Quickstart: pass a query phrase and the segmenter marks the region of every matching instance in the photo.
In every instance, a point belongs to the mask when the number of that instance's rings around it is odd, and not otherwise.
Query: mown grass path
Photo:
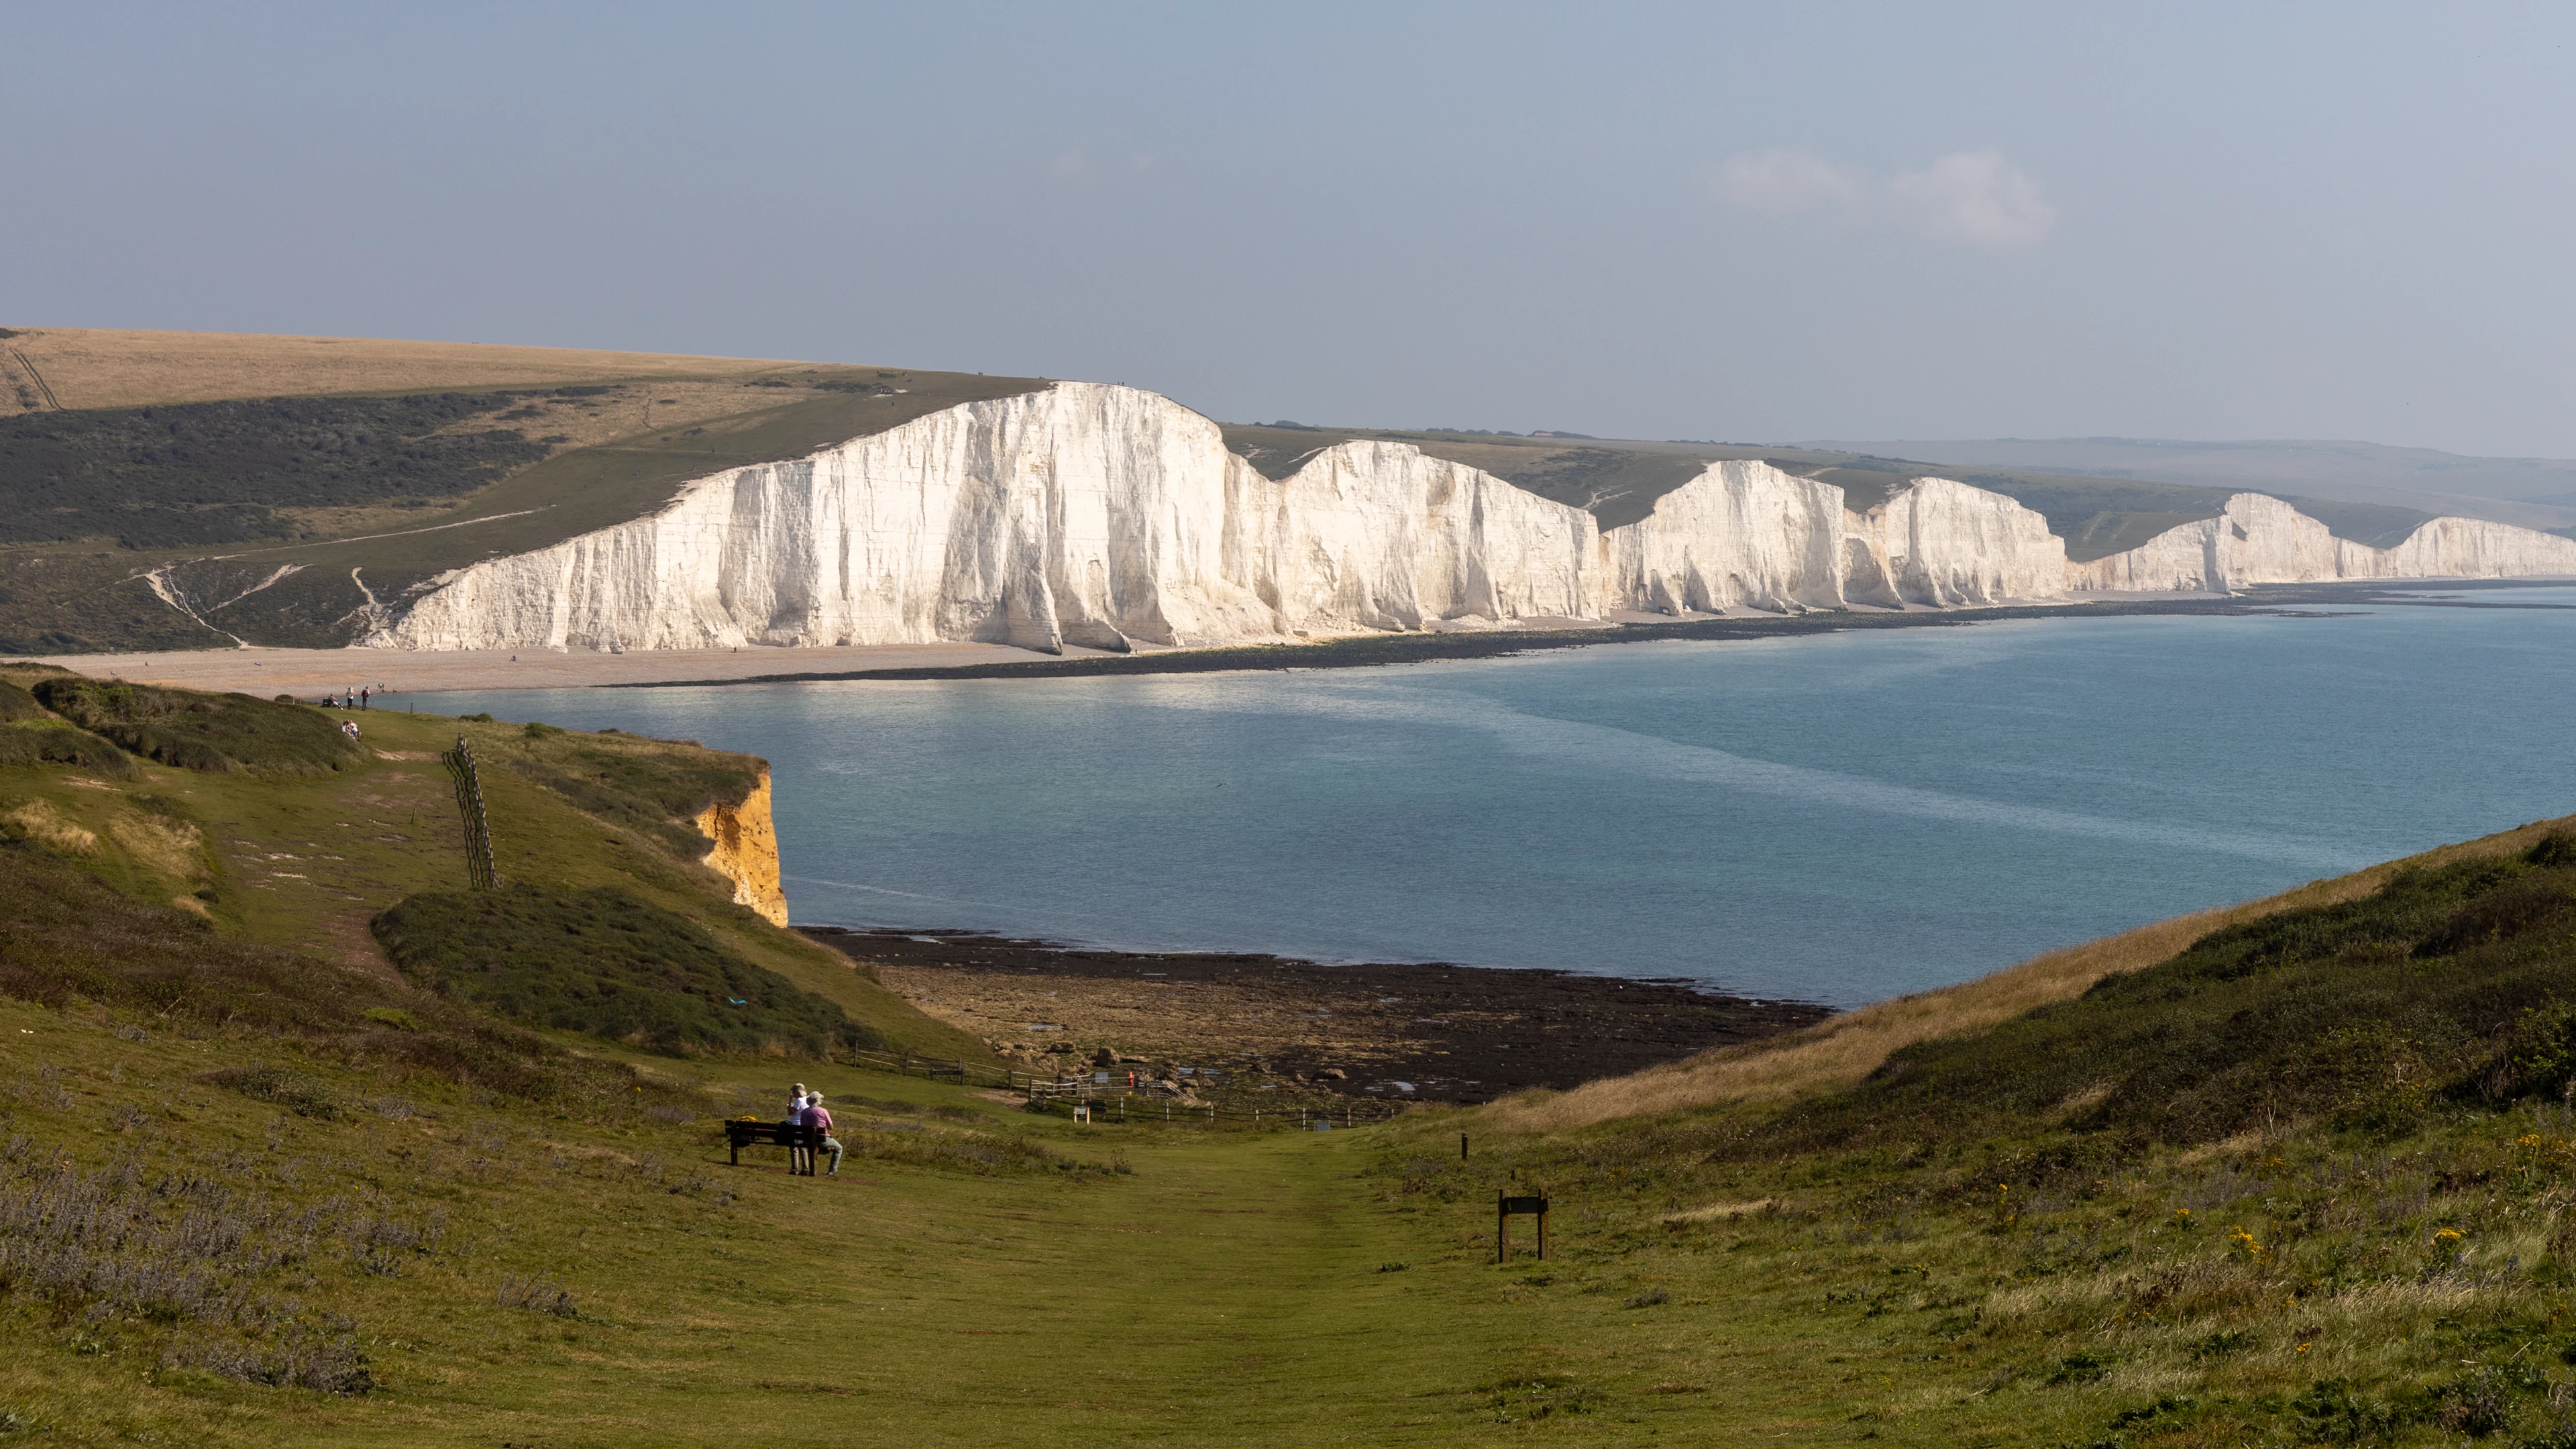
[[[1429,1305],[1424,1274],[1376,1272],[1411,1247],[1388,1214],[1360,1202],[1357,1143],[1323,1134],[1226,1137],[1162,1145],[1143,1134],[1123,1145],[1136,1175],[1097,1182],[959,1177],[852,1160],[840,1179],[790,1179],[772,1167],[713,1170],[741,1195],[741,1230],[689,1261],[683,1251],[626,1285],[594,1291],[583,1307],[611,1327],[534,1325],[525,1343],[491,1358],[458,1397],[373,1426],[391,1444],[434,1424],[480,1419],[503,1436],[553,1444],[654,1442],[680,1444],[1229,1442],[1287,1444],[1381,1441],[1409,1418],[1443,1431],[1459,1391],[1481,1381]],[[351,1443],[346,1420],[323,1437]]]

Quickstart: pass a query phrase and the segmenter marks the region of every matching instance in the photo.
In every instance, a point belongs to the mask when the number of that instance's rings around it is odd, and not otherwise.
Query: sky
[[[2576,457],[2576,87],[2568,84],[2576,6],[2466,4],[1142,5],[157,5],[0,3],[0,323],[387,336],[888,364],[1135,383],[1221,418],[1723,440],[2018,437],[2348,438],[2483,454]]]

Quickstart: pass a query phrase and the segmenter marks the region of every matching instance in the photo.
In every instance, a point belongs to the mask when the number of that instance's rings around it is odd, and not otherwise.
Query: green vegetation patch
[[[40,679],[32,693],[46,708],[136,754],[171,766],[204,771],[309,775],[335,771],[360,757],[360,747],[319,711],[236,693],[217,695],[74,677]]]
[[[0,723],[9,723],[46,718],[47,712],[26,689],[4,678],[0,678]]]
[[[2280,495],[2300,512],[2326,524],[2332,535],[2384,550],[2403,542],[2434,515],[2403,507],[2296,496]]]
[[[2349,903],[2290,912],[2219,930],[2162,966],[2106,978],[2080,999],[2039,1010],[1979,1035],[1930,1041],[1901,1049],[1861,1088],[1789,1112],[1742,1143],[1745,1151],[1798,1150],[1833,1142],[1950,1140],[2047,1121],[2114,1148],[2217,1142],[2273,1122],[2316,1118],[2377,1135],[2410,1131],[2443,1101],[2491,1103],[2564,1095],[2576,1078],[2576,839],[2554,835],[2520,858],[2468,860],[2436,870],[2400,872],[2375,894]]]
[[[257,1100],[285,1107],[298,1115],[323,1120],[334,1120],[344,1115],[344,1106],[326,1084],[307,1073],[267,1064],[253,1064],[216,1070],[205,1075],[204,1080]]]
[[[76,766],[118,778],[131,778],[137,772],[131,758],[110,740],[58,721],[38,723],[0,725],[0,766],[43,763]]]
[[[509,760],[512,768],[548,787],[587,813],[648,835],[681,860],[696,860],[706,855],[711,843],[689,823],[715,802],[740,802],[750,793],[765,765],[759,758],[707,750],[640,747],[634,750],[608,748],[547,726],[529,725],[524,735],[529,754]]]
[[[374,918],[371,929],[407,978],[427,988],[532,1024],[593,1035],[676,1057],[719,1051],[815,1057],[883,1045],[883,1038],[830,1002],[723,948],[697,925],[615,886],[575,891],[521,884],[501,892],[416,894]]]
[[[457,425],[510,406],[519,395],[443,393],[396,397],[291,397],[124,409],[32,413],[0,420],[0,542],[48,542],[111,536],[126,548],[185,547],[288,535],[275,509],[463,496],[546,456],[550,449],[513,429],[454,430]]]

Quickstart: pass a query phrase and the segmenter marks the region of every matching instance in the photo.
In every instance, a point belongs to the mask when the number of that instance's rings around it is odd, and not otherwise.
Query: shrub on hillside
[[[239,693],[218,695],[74,677],[39,680],[32,693],[46,708],[134,753],[168,765],[210,772],[248,771],[283,774],[317,774],[338,769],[359,756],[359,748],[325,715],[306,707],[261,700]]]
[[[204,1080],[258,1100],[289,1108],[298,1115],[332,1121],[342,1115],[343,1108],[325,1084],[306,1074],[263,1063],[218,1070],[205,1075]]]
[[[877,1032],[850,1019],[838,1006],[727,950],[693,922],[613,886],[577,891],[521,884],[505,891],[416,894],[377,916],[371,928],[406,977],[424,987],[534,1025],[589,1034],[672,1055],[724,1052],[777,1053],[815,1058],[884,1044]]]
[[[130,778],[137,772],[131,759],[115,744],[94,734],[60,722],[18,725],[0,725],[0,766],[46,763],[73,765],[118,778]]]
[[[0,679],[0,724],[44,718],[47,713],[27,690],[6,679]]]
[[[2104,979],[2079,999],[2036,1010],[1985,1032],[1921,1042],[1898,1051],[1858,1089],[1791,1107],[1734,1149],[1754,1153],[1901,1133],[1911,1140],[1954,1138],[2041,1120],[2074,1129],[2076,1156],[2151,1143],[2211,1143],[2262,1125],[2315,1117],[2378,1137],[2406,1133],[2449,1104],[2563,1093],[2576,1078],[2576,869],[2563,865],[2562,845],[2547,842],[2521,858],[2480,859],[2396,874],[2370,897],[2279,914],[2214,931],[2168,962]]]

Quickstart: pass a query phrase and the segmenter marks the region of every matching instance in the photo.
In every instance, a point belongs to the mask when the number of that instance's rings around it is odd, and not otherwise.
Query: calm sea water
[[[696,739],[772,760],[789,898],[800,923],[979,928],[1126,948],[1252,950],[1338,961],[1425,960],[1698,978],[1725,990],[1846,1005],[1957,981],[2051,948],[2576,808],[2576,611],[2380,607],[2336,618],[2126,618],[2027,622],[1776,641],[1619,645],[1504,660],[1283,674],[421,694],[412,707]],[[2576,605],[2576,589],[2462,594],[2486,603]]]

